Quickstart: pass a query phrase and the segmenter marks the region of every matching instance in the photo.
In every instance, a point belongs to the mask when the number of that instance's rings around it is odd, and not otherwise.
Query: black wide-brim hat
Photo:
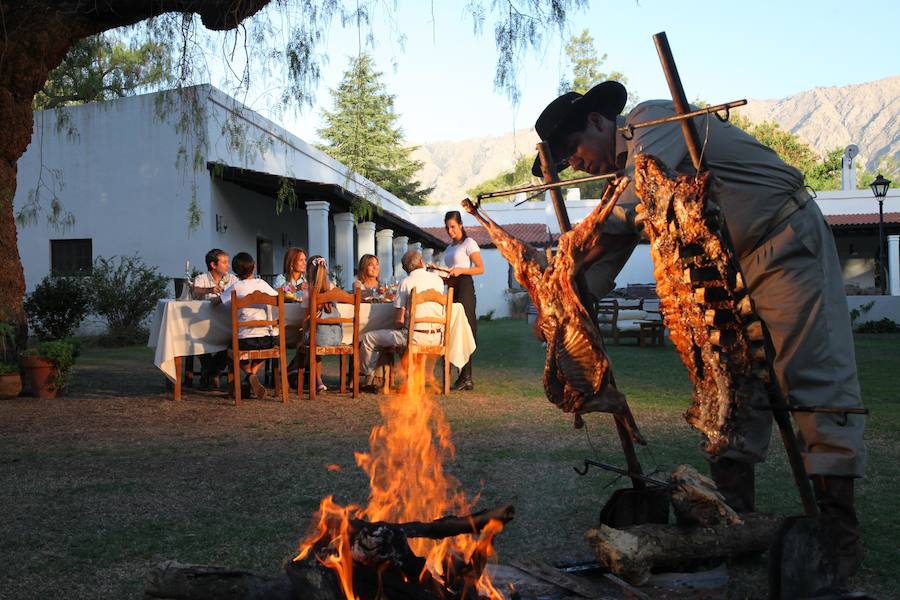
[[[627,101],[627,90],[620,82],[609,80],[596,85],[583,95],[576,92],[569,92],[558,97],[545,108],[535,123],[535,129],[541,140],[549,142],[552,155],[557,164],[557,171],[565,169],[569,156],[561,157],[562,150],[561,141],[564,136],[582,127],[584,118],[591,112],[597,112],[613,121],[622,111]],[[538,177],[542,175],[539,156],[535,158],[532,169],[533,175]]]

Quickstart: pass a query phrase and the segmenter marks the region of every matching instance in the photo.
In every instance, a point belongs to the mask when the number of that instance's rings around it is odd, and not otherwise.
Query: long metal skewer
[[[611,179],[621,176],[621,172],[614,172],[546,183],[523,186],[515,188],[482,193],[477,195],[477,200],[514,195],[521,193],[538,192],[559,188],[574,186],[590,182]],[[748,100],[743,99],[706,107],[698,110],[629,125],[617,129],[627,137],[631,135],[634,130],[676,121],[685,121],[693,117],[712,114],[716,114],[721,111],[726,111],[726,116],[721,120],[728,120],[727,114],[730,109],[746,105]]]

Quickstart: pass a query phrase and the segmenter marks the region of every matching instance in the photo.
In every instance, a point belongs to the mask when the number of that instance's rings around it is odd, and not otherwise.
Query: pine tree
[[[376,71],[372,58],[367,53],[351,59],[349,67],[336,89],[330,90],[335,105],[332,111],[323,111],[324,127],[316,133],[326,142],[318,147],[353,171],[360,174],[410,204],[423,204],[433,188],[422,188],[415,175],[423,164],[411,158],[411,153],[417,148],[404,145],[403,131],[397,123],[399,116],[394,109],[394,95],[388,93],[381,79],[383,73]]]
[[[579,35],[570,37],[565,46],[565,52],[572,69],[572,82],[564,79],[560,82],[560,94],[570,91],[574,91],[583,94],[599,83],[608,80],[620,81],[624,86],[629,81],[623,73],[616,71],[607,73],[600,70],[607,59],[607,54],[598,57],[594,41],[588,30],[584,29]],[[629,92],[626,111],[637,104],[638,98],[636,94]]]

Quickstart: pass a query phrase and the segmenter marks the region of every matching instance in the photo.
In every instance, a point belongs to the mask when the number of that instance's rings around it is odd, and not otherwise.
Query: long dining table
[[[231,342],[232,331],[230,308],[203,300],[187,301],[164,299],[158,302],[150,327],[149,347],[155,348],[154,363],[175,386],[176,400],[180,395],[182,358],[217,352],[227,349]],[[455,302],[452,307],[449,346],[449,362],[459,368],[465,365],[476,348],[475,340],[461,304]],[[395,309],[391,303],[363,303],[360,307],[360,335],[370,331],[393,328]],[[286,345],[289,349],[295,347],[299,340],[299,327],[305,317],[306,308],[296,303],[286,303],[285,308]],[[348,317],[353,315],[353,304],[337,304],[340,316]],[[352,344],[352,325],[344,324],[342,344]]]

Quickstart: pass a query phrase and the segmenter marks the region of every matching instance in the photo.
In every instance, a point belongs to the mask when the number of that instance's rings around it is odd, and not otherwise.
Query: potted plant
[[[53,398],[65,392],[75,360],[79,351],[78,345],[74,341],[66,340],[55,340],[43,342],[23,352],[21,357],[22,367],[32,395],[41,398]]]
[[[8,362],[10,349],[15,347],[14,339],[15,335],[15,328],[11,323],[0,322],[0,398],[5,399],[17,397],[22,392],[22,382],[19,367],[15,362]]]

